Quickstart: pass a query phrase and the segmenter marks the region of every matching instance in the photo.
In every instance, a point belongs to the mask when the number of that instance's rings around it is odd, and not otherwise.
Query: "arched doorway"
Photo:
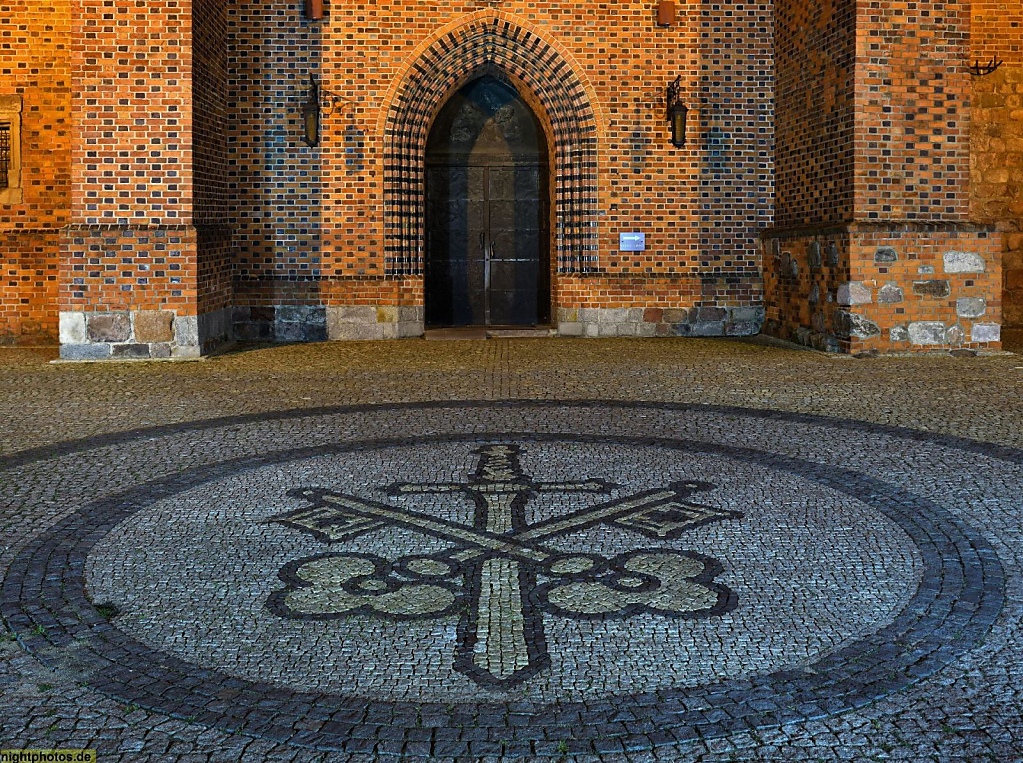
[[[518,326],[544,324],[550,321],[550,294],[549,171],[546,136],[534,113],[511,86],[487,74],[468,83],[452,95],[436,118],[426,144],[426,229],[425,316],[427,326]]]

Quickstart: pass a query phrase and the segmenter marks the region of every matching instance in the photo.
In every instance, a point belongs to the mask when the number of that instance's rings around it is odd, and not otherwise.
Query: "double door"
[[[547,235],[540,166],[491,164],[429,167],[427,171],[428,251],[426,281],[427,324],[433,325],[460,326],[523,326],[546,322],[546,274],[543,266]]]

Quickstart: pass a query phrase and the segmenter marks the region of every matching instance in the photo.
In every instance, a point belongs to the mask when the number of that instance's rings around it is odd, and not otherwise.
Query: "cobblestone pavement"
[[[1021,592],[1023,360],[1017,355],[856,359],[796,350],[759,341],[502,339],[485,341],[340,343],[251,348],[192,363],[52,364],[52,350],[1,351],[0,585],[0,748],[96,748],[102,761],[289,761],[452,760],[675,761],[790,760],[1023,761]]]

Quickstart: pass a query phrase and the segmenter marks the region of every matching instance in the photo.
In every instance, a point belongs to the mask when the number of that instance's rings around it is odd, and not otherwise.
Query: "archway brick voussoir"
[[[582,82],[562,55],[540,36],[506,19],[475,15],[464,26],[438,38],[410,68],[409,74],[400,86],[385,125],[385,228],[393,244],[387,247],[386,272],[422,274],[424,197],[422,185],[425,145],[432,118],[448,93],[475,73],[490,70],[505,71],[533,91],[553,131],[554,157],[559,170],[554,196],[565,227],[557,241],[558,272],[582,270],[595,248],[596,218],[592,202],[597,196],[595,172],[579,173],[574,166],[596,167],[596,120]]]

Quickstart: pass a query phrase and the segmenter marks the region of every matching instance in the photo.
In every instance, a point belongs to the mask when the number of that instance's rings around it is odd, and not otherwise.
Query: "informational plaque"
[[[632,252],[645,251],[645,233],[641,232],[621,232],[619,235],[619,251]]]

